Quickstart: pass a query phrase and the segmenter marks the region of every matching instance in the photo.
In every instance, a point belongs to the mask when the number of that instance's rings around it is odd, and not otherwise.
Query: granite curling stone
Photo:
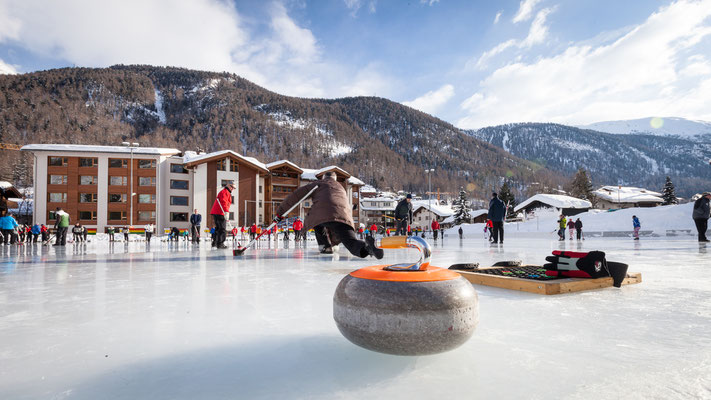
[[[396,355],[424,355],[440,353],[454,349],[466,342],[472,335],[478,322],[478,300],[476,292],[470,283],[456,272],[432,266],[428,262],[418,265],[418,269],[398,270],[388,270],[388,265],[373,266],[354,271],[342,279],[334,293],[333,313],[338,329],[352,343],[373,351]],[[411,241],[412,237],[405,240]]]

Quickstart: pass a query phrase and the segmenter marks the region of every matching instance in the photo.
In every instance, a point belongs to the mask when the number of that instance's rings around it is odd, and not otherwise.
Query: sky
[[[466,129],[516,122],[552,122],[575,125],[604,121],[661,116],[711,121],[711,0],[314,0],[0,0],[0,73],[22,73],[69,66],[104,67],[116,64],[146,64],[233,72],[268,89],[285,95],[314,98],[335,98],[351,96],[378,96],[399,102]]]

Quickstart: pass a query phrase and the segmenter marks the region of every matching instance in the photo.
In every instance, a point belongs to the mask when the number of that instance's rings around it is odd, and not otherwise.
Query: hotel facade
[[[265,164],[256,159],[228,150],[204,154],[167,148],[155,148],[135,146],[97,146],[54,144],[30,144],[21,149],[34,154],[34,190],[33,223],[53,225],[57,206],[69,213],[72,222],[104,232],[110,227],[120,228],[128,226],[140,228],[152,223],[158,235],[173,227],[189,229],[189,217],[196,208],[201,215],[203,228],[211,227],[212,221],[209,213],[217,193],[228,182],[234,181],[237,187],[232,191],[233,202],[230,210],[225,210],[229,222],[233,226],[270,223],[279,203],[297,188],[318,179],[327,171],[335,171],[353,203],[358,203],[360,189],[364,183],[335,165],[317,170],[301,168],[287,159]],[[310,207],[308,200],[289,215],[305,217]],[[358,209],[353,211],[354,222],[358,225],[360,213]]]

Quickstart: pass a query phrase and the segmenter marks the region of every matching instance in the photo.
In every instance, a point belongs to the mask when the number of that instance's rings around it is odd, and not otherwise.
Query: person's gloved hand
[[[277,222],[276,223],[280,222],[285,218],[282,216],[277,214],[274,218],[273,221],[273,222]]]

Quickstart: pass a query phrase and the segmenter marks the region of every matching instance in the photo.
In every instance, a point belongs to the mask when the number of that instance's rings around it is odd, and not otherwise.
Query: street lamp
[[[133,184],[133,154],[134,150],[138,148],[141,144],[134,142],[133,143],[127,142],[122,142],[122,145],[130,149],[130,172],[129,170],[130,178],[130,195],[129,197],[130,207],[129,226],[133,226],[133,199],[135,194]]]
[[[428,206],[429,212],[433,214],[431,207],[431,197],[432,193],[431,190],[431,174],[436,170],[432,169],[425,169],[425,173],[427,174],[428,178]]]

